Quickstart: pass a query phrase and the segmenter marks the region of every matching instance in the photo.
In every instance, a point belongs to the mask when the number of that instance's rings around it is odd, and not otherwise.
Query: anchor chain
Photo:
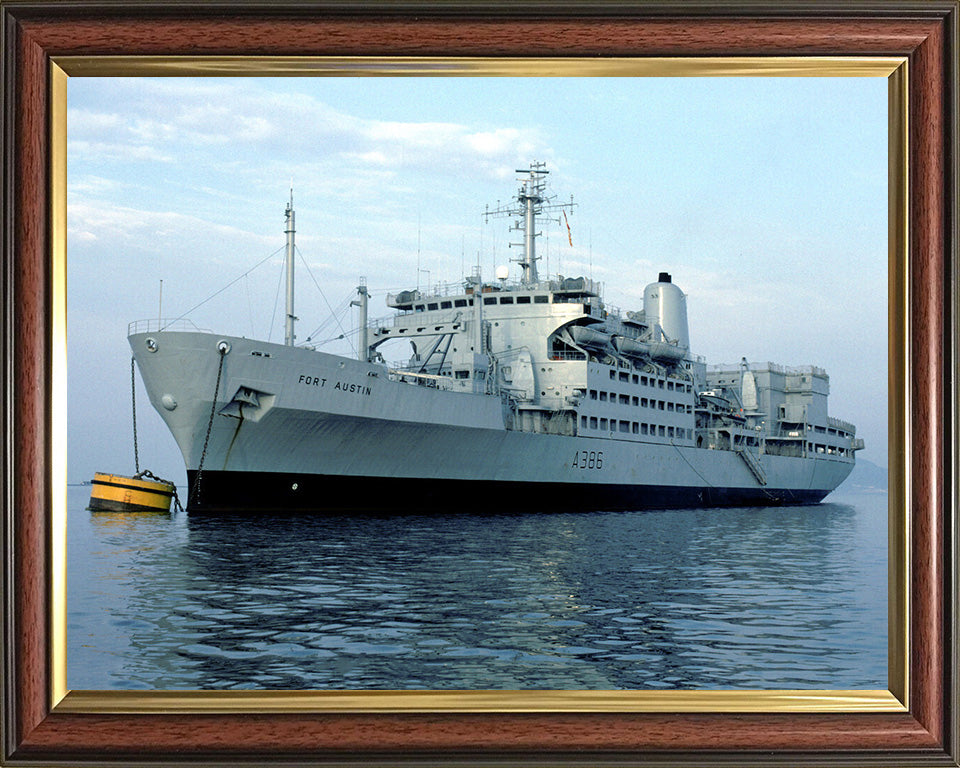
[[[213,422],[216,414],[217,399],[225,356],[230,347],[222,342],[218,346],[218,351],[220,356],[216,381],[213,395],[210,415],[207,426],[205,438],[197,471],[196,480],[190,499],[190,505],[199,503],[202,473]]]

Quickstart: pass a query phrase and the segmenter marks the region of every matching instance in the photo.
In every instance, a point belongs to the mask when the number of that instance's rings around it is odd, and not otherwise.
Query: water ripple
[[[91,514],[82,508],[87,499],[71,489],[69,530],[68,681],[71,688],[431,689],[886,688],[886,512],[883,497],[858,497],[850,503],[788,508],[569,514],[519,514],[340,517],[290,516],[218,517]]]

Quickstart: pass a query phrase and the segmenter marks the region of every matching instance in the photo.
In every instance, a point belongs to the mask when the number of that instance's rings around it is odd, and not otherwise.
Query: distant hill
[[[837,490],[837,493],[886,493],[888,488],[888,476],[887,469],[867,460],[858,458],[852,472]]]

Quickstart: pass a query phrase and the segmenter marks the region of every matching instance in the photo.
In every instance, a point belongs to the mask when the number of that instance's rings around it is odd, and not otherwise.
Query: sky
[[[641,309],[643,287],[666,270],[686,294],[692,351],[711,363],[764,362],[825,367],[831,379],[830,414],[855,424],[867,447],[859,457],[887,466],[887,86],[884,78],[749,77],[479,78],[468,77],[76,78],[68,80],[68,476],[71,483],[92,478],[94,472],[134,472],[128,322],[150,318],[188,318],[203,329],[282,342],[284,211],[292,190],[296,212],[298,341],[352,356],[358,317],[348,306],[362,277],[371,292],[370,318],[389,315],[385,293],[458,281],[478,266],[488,280],[502,264],[520,277],[509,219],[484,219],[483,212],[516,194],[517,170],[544,161],[557,202],[575,201],[569,233],[558,222],[541,222],[539,274],[591,277],[603,284],[606,303],[627,310]],[[137,375],[137,422],[141,468],[183,484],[186,471],[172,438],[150,405]]]

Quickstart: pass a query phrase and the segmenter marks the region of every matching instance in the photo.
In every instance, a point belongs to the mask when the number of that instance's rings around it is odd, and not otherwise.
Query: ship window
[[[531,297],[528,295],[524,296],[516,296],[516,304],[531,304]]]
[[[623,382],[629,382],[629,374],[625,372],[620,372],[619,375],[619,380]]]
[[[648,385],[648,380],[646,376],[641,376],[641,383],[644,387]]]
[[[674,403],[672,402],[667,402],[667,410],[672,412],[673,410],[674,412]]]
[[[665,384],[664,380],[658,380],[658,385],[660,389],[664,389]]]
[[[635,407],[639,405],[639,399],[637,396],[633,396],[632,399],[632,405]]]
[[[619,403],[625,405],[629,405],[629,397],[630,396],[621,394],[620,396],[619,394]]]
[[[510,296],[505,296],[500,298],[500,304],[513,304],[514,302],[514,297]]]
[[[441,309],[448,309],[452,307],[452,302],[450,301],[442,301],[440,305]]]
[[[455,373],[455,379],[469,379],[469,371],[463,370],[457,370]]]
[[[601,418],[600,421],[600,429],[603,430],[607,429],[607,424],[608,420],[605,418]]]
[[[586,429],[588,421],[586,416],[581,416],[581,427]]]
[[[648,407],[648,399],[646,398],[641,398],[640,403],[642,408],[643,407]]]
[[[549,295],[535,295],[534,298],[534,303],[543,304],[549,303]]]
[[[674,389],[674,383],[671,381],[667,383],[667,389],[671,391],[675,390]]]
[[[457,307],[466,307],[467,305],[467,300],[465,299],[458,299],[454,301],[454,306]]]
[[[667,436],[672,438],[675,437],[674,426],[673,428],[672,426],[667,428]]]
[[[608,398],[607,396],[607,392],[603,391],[602,391],[598,394],[600,394],[600,400],[606,402]]]
[[[630,425],[629,421],[620,420],[619,423],[619,431],[622,433],[629,433]]]
[[[590,428],[595,429],[597,428],[597,418],[595,417],[590,417]]]
[[[438,308],[438,304],[436,303],[429,303],[427,306],[428,310],[437,310]]]
[[[645,423],[641,423],[640,426],[640,432],[643,436],[648,434],[648,425]]]
[[[636,385],[639,381],[639,379],[638,375],[634,374],[632,376],[632,383]]]
[[[631,430],[634,435],[638,434],[639,432],[639,424],[635,422],[633,422],[631,426]]]
[[[664,401],[657,401],[657,406],[659,410],[663,410],[665,409],[665,405]]]
[[[421,312],[425,311],[425,306],[423,305],[416,305],[415,307],[415,311],[417,312]]]
[[[597,391],[592,389],[591,389],[589,393],[589,396],[591,400],[596,400],[597,398]]]
[[[614,370],[610,370],[609,372],[609,376],[611,380],[615,380],[616,376],[616,372]]]
[[[495,298],[497,297],[484,297],[484,304],[487,305],[491,305],[496,304],[497,299]]]
[[[661,424],[658,428],[658,435],[662,437],[665,436],[665,427]]]

